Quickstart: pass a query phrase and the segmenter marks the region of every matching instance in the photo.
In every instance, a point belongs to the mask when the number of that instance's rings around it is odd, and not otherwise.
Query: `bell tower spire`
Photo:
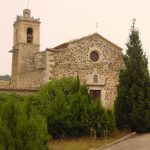
[[[23,17],[26,18],[31,18],[31,10],[27,9],[24,9],[23,12]]]
[[[15,86],[17,86],[19,82],[20,75],[26,72],[26,67],[27,59],[30,55],[31,56],[35,55],[35,53],[39,52],[40,48],[40,19],[35,19],[35,18],[31,16],[31,10],[27,9],[24,9],[23,11],[23,15],[19,16],[17,16],[16,20],[14,23],[13,45],[13,49],[11,52],[13,53],[12,64],[12,84]]]

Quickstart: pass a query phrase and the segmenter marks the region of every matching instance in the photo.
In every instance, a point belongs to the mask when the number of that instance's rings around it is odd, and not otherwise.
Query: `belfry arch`
[[[27,43],[32,43],[33,41],[33,30],[30,26],[28,29],[27,27]]]

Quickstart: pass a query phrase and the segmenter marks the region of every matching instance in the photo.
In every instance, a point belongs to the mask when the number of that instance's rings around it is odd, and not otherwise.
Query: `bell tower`
[[[25,72],[25,63],[27,59],[25,59],[32,56],[36,53],[39,52],[40,48],[40,19],[36,19],[32,17],[31,16],[31,12],[29,9],[25,9],[24,11],[23,9],[23,15],[21,16],[17,16],[16,20],[14,23],[13,44],[13,49],[10,51],[13,53],[12,60],[12,81],[11,81],[13,86],[17,87],[18,83],[19,74]]]

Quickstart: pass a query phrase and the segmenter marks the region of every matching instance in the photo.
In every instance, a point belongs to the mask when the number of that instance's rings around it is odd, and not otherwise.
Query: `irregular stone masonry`
[[[68,43],[52,49],[46,49],[45,51],[36,53],[33,55],[24,59],[22,70],[19,75],[17,83],[18,87],[39,87],[43,84],[55,78],[58,78],[72,76],[77,77],[75,76],[79,75],[81,82],[87,84],[89,89],[97,90],[101,90],[101,100],[104,106],[108,107],[112,107],[117,94],[116,87],[118,83],[118,76],[120,69],[124,67],[124,64],[122,58],[122,51],[119,47],[104,39],[99,35],[95,33],[95,34]],[[90,52],[97,51],[99,54],[99,58],[98,62],[93,62],[90,58]],[[93,80],[94,75],[98,75],[98,83],[94,83]]]
[[[102,102],[104,106],[109,107],[113,106],[114,102],[115,99],[117,94],[116,87],[118,83],[118,77],[120,69],[124,67],[124,65],[122,57],[122,49],[100,36],[100,35],[96,33],[91,35],[84,38],[60,45],[54,49],[49,49],[50,55],[53,59],[49,60],[52,65],[49,65],[49,70],[50,74],[49,79],[51,80],[55,78],[56,78],[72,76],[76,77],[78,74],[83,84],[84,83],[89,86],[89,89],[100,89],[102,92],[102,97],[100,98],[104,98]],[[92,61],[89,56],[91,51],[96,51],[99,53],[99,57],[100,57],[98,62],[92,62]],[[94,75],[98,76],[99,83],[93,83],[93,79]]]
[[[102,103],[105,107],[112,107],[117,95],[117,91],[116,87],[118,83],[118,77],[120,69],[124,68],[124,63],[122,57],[122,49],[116,45],[106,39],[97,33],[75,40],[62,44],[54,48],[50,49],[40,52],[40,26],[39,28],[40,23],[39,19],[35,19],[30,16],[30,10],[24,10],[23,16],[19,16],[14,24],[14,44],[13,48],[12,77],[11,86],[19,88],[37,88],[44,84],[50,80],[57,78],[73,76],[76,77],[78,74],[82,83],[87,85],[89,92],[95,91],[94,95],[98,93]],[[31,43],[28,43],[27,36],[31,37]],[[30,33],[28,33],[28,29],[30,29]]]
[[[0,87],[6,86],[10,86],[11,82],[10,81],[0,80]]]

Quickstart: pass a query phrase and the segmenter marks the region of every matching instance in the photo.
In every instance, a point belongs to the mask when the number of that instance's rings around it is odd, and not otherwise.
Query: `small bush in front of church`
[[[85,85],[81,85],[78,77],[76,78],[78,79],[74,78],[68,77],[70,78],[63,78],[51,81],[47,84],[43,86],[39,93],[38,97],[39,99],[39,104],[41,107],[41,113],[46,116],[47,120],[48,130],[49,134],[54,138],[80,137],[85,136],[95,136],[100,137],[109,136],[115,128],[115,120],[113,111],[103,108],[101,104],[99,98],[96,103],[93,101],[91,97],[88,93],[87,87]]]

